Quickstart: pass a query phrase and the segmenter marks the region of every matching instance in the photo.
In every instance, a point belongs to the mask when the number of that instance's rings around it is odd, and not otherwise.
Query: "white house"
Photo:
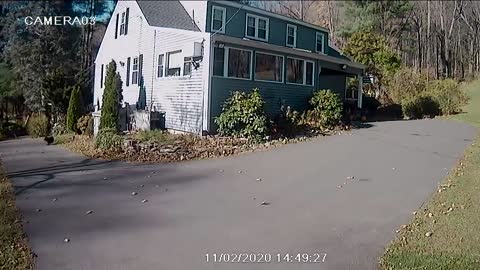
[[[122,77],[124,102],[135,106],[139,112],[163,112],[165,116],[165,128],[198,134],[215,131],[214,118],[221,113],[222,104],[230,92],[236,90],[250,91],[254,87],[259,89],[266,102],[267,112],[274,114],[283,103],[301,110],[305,99],[316,89],[329,88],[338,92],[345,101],[355,102],[361,108],[361,85],[356,93],[346,92],[345,77],[362,76],[364,67],[347,59],[328,45],[328,31],[324,28],[231,1],[118,1],[108,25],[95,61],[94,102],[97,128],[99,123],[98,117],[101,106],[107,65],[113,60],[117,63],[117,71]],[[138,123],[137,127],[149,128]]]

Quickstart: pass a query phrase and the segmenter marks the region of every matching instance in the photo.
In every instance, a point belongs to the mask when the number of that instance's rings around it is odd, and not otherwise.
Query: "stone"
[[[256,181],[262,181],[262,179],[261,178],[257,178]]]
[[[433,233],[432,232],[428,232],[424,235],[428,237],[432,236]]]
[[[137,195],[139,193],[135,192],[132,192],[131,195]]]
[[[66,243],[70,242],[70,239],[68,238],[64,238],[63,242],[64,241]]]
[[[270,205],[271,203],[266,201],[262,201],[261,205]]]
[[[147,201],[149,200],[145,199],[140,202],[144,203],[149,202]]]
[[[92,210],[88,210],[87,212],[86,210],[86,214],[92,214],[94,212]]]

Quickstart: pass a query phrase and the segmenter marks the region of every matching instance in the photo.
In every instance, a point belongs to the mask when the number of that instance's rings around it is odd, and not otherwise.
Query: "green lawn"
[[[5,176],[1,167],[0,168],[0,270],[20,270],[33,269],[33,258],[30,250],[24,237],[21,220],[16,208],[14,196],[11,185],[7,178]]]
[[[426,270],[480,270],[480,137],[478,137],[471,147],[466,150],[464,158],[458,162],[458,166],[451,172],[423,209],[418,211],[409,224],[401,227],[397,237],[388,248],[381,260],[381,264],[384,269],[397,270],[417,269]],[[471,100],[464,113],[453,116],[451,118],[469,123],[480,128],[480,79],[472,83],[463,86],[470,96]]]

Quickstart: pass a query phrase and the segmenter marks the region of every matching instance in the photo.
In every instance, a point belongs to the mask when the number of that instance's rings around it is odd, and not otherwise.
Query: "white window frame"
[[[159,55],[158,53],[157,60],[157,74],[156,78],[158,79],[159,78],[164,78],[165,76],[165,55],[164,53],[160,53]],[[161,65],[162,69],[162,76],[159,76],[159,72],[158,72]],[[163,60],[161,64],[160,61],[160,56],[163,56],[162,59]]]
[[[315,50],[318,54],[319,53],[326,54],[324,53],[325,49],[325,34],[321,32],[316,32],[316,35]],[[322,50],[320,51],[317,50],[317,47],[319,35],[321,35],[322,39]]]
[[[168,72],[170,64],[170,54],[174,54],[179,53],[182,58],[183,59],[183,50],[181,49],[177,50],[171,51],[165,53],[164,68],[164,77],[162,78],[174,78],[183,77],[183,61],[180,67],[179,75],[168,75]]]
[[[288,24],[287,23],[286,40],[286,46],[289,47],[296,48],[297,32],[297,27],[296,25]],[[288,39],[289,35],[288,32],[289,28],[293,28],[294,30],[294,42],[292,46],[292,44],[288,44]]]
[[[211,31],[213,32],[225,34],[226,22],[226,8],[217,6],[212,6],[211,23]],[[214,27],[214,14],[215,10],[219,10],[222,11],[223,16],[222,17],[222,27],[218,30],[219,29],[215,30]]]
[[[264,41],[267,41],[268,43],[269,35],[269,18],[264,17],[248,13],[246,14],[245,27],[245,37],[248,38]],[[265,20],[266,22],[266,35],[265,39],[261,38],[258,37],[259,23],[259,19]],[[254,36],[249,36],[248,33],[248,21],[249,17],[251,17],[255,19],[255,32]]]
[[[124,9],[124,10],[120,12],[120,21],[119,32],[119,36],[125,35],[126,22],[127,20],[126,13],[126,9]],[[123,23],[122,21],[123,19]]]
[[[287,77],[288,75],[287,70],[285,70],[285,80],[286,84],[297,85],[301,85],[310,87],[314,87],[315,85],[315,63],[314,61],[308,60],[301,58],[287,56],[287,62],[284,69],[288,69],[288,59],[300,60],[304,61],[303,66],[304,73],[303,76],[303,83],[301,84],[296,83],[288,82]],[[313,68],[312,75],[313,76],[312,81],[312,85],[307,85],[306,82],[306,76],[307,72],[306,68],[307,62],[311,63],[313,64]]]
[[[285,57],[282,55],[276,54],[260,51],[256,51],[255,54],[255,67],[252,66],[252,69],[255,68],[254,72],[253,70],[254,80],[256,81],[274,83],[278,83],[283,84],[285,80]],[[258,54],[264,54],[269,55],[282,57],[282,72],[281,76],[282,80],[281,82],[277,81],[263,80],[257,79],[255,78],[256,70],[256,55]]]
[[[132,72],[131,76],[132,80],[131,84],[133,85],[134,84],[138,85],[139,81],[139,77],[138,79],[139,73],[139,57],[134,57],[132,61]],[[136,74],[135,79],[134,81],[134,74]],[[136,64],[135,63],[136,60]],[[136,65],[136,69],[135,68]]]
[[[224,46],[224,63],[223,76],[215,75],[211,75],[214,77],[242,80],[252,80],[253,64],[253,50],[250,50],[241,48]],[[249,78],[245,78],[231,77],[228,76],[228,64],[229,50],[232,49],[246,51],[250,52],[250,63]]]

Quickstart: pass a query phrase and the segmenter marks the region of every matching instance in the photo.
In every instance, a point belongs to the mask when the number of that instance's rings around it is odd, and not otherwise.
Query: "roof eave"
[[[216,42],[228,43],[247,47],[251,47],[259,49],[268,50],[288,54],[302,57],[306,58],[315,59],[336,64],[349,66],[359,70],[363,72],[365,70],[366,66],[362,64],[352,61],[331,56],[324,54],[298,49],[280,46],[259,41],[252,40],[244,38],[239,38],[223,35],[218,34],[218,35],[213,36],[213,41]]]

